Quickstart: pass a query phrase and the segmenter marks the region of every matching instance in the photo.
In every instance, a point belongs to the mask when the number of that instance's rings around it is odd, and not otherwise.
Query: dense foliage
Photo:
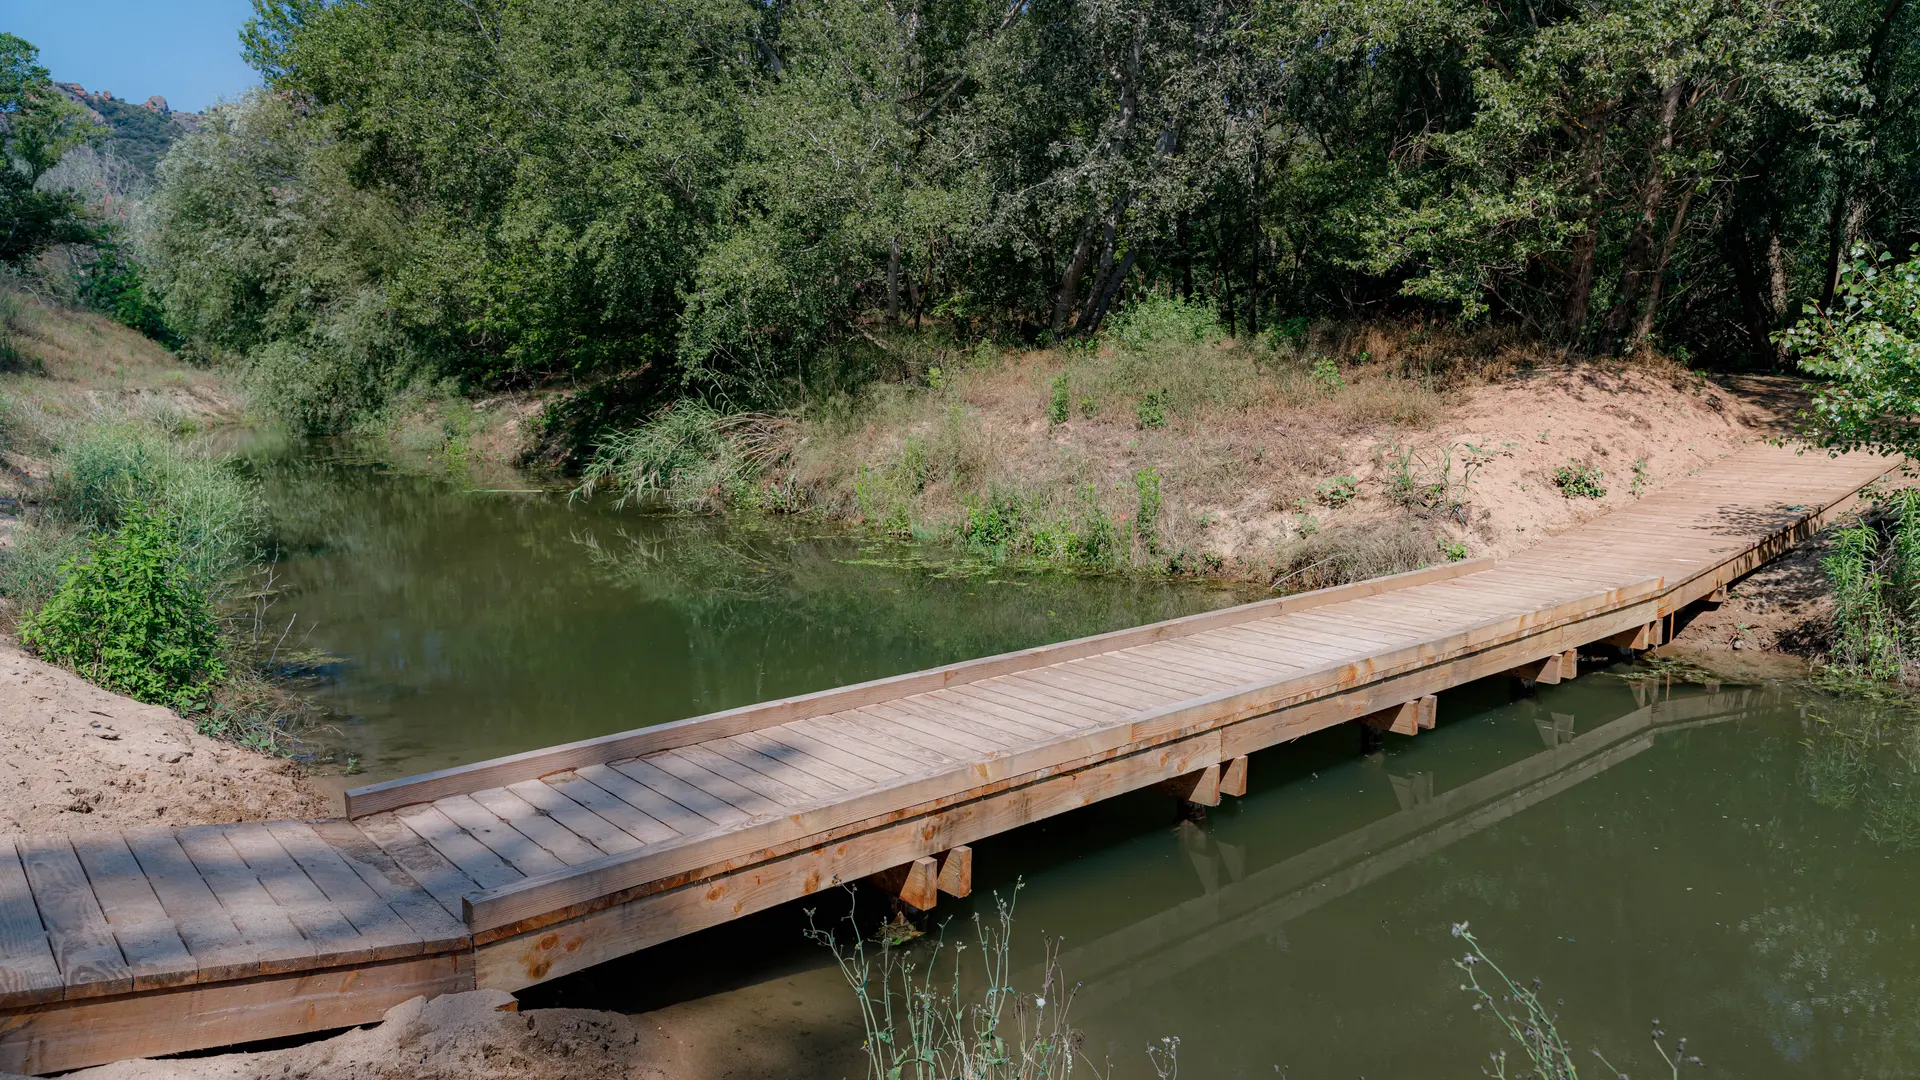
[[[16,36],[0,31],[0,267],[17,267],[52,244],[89,241],[94,234],[79,198],[69,192],[45,190],[38,182],[69,150],[97,138],[100,131],[83,110],[52,87],[47,70],[37,64],[37,48]]]
[[[452,379],[471,388],[645,371],[724,406],[763,404],[850,386],[890,363],[889,331],[935,324],[964,336],[1055,337],[1095,331],[1130,295],[1152,290],[1205,301],[1235,334],[1284,333],[1302,317],[1379,315],[1504,320],[1579,352],[1626,352],[1653,341],[1735,362],[1780,363],[1776,335],[1811,304],[1828,305],[1855,242],[1905,243],[1914,234],[1916,19],[1904,0],[1603,0],[1525,5],[1454,0],[1052,0],[783,0],[630,4],[607,0],[259,0],[243,40],[268,86],[180,142],[164,165],[151,233],[154,280],[171,323],[199,350],[248,358],[280,410],[313,427],[338,426],[411,381]]]
[[[135,506],[114,534],[91,542],[89,559],[62,567],[63,580],[48,602],[20,625],[21,640],[39,655],[67,665],[98,685],[152,703],[179,706],[203,699],[210,682],[226,674],[217,653],[218,631],[206,593],[193,583],[183,567],[180,546],[168,521],[156,512]]]

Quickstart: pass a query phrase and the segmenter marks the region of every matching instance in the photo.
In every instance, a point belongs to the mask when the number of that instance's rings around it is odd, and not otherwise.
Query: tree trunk
[[[1772,357],[1774,350],[1771,340],[1776,311],[1770,300],[1764,279],[1744,227],[1737,224],[1723,234],[1723,249],[1734,278],[1736,291],[1744,318],[1750,348],[1755,356]],[[1769,247],[1777,247],[1777,238],[1770,237]]]
[[[1622,262],[1620,292],[1603,332],[1601,352],[1615,353],[1630,329],[1647,287],[1655,250],[1654,234],[1667,186],[1665,164],[1660,158],[1673,147],[1673,135],[1682,88],[1681,82],[1677,80],[1664,92],[1657,135],[1649,151],[1651,160],[1640,190],[1638,217],[1634,224]]]
[[[1685,223],[1694,192],[1688,191],[1680,199],[1659,255],[1652,269],[1643,307],[1632,337],[1628,343],[1628,351],[1632,351],[1651,336],[1663,290],[1664,271],[1669,262]]]
[[[1084,268],[1091,245],[1093,233],[1093,219],[1090,213],[1084,220],[1073,252],[1059,287],[1049,328],[1056,336],[1063,330],[1070,315],[1078,292],[1079,280]]]
[[[900,307],[900,247],[897,235],[892,240],[886,280],[887,298],[887,316],[889,325],[897,325],[899,321]]]
[[[1587,117],[1590,136],[1588,171],[1581,184],[1581,193],[1591,201],[1585,229],[1573,238],[1567,290],[1561,314],[1562,334],[1569,341],[1577,341],[1588,315],[1592,291],[1600,220],[1603,213],[1602,192],[1606,114],[1604,109],[1597,109]]]

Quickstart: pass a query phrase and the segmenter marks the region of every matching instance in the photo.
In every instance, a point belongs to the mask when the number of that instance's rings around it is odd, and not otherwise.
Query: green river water
[[[1176,1035],[1186,1078],[1478,1076],[1504,1037],[1461,989],[1451,925],[1468,921],[1495,959],[1521,980],[1537,977],[1586,1073],[1605,1075],[1590,1047],[1633,1076],[1667,1076],[1648,1039],[1654,1023],[1706,1063],[1689,1073],[1719,1077],[1888,1077],[1920,1074],[1920,740],[1911,708],[1833,700],[1794,685],[1700,687],[1633,679],[1625,666],[1515,699],[1492,680],[1442,695],[1438,728],[1363,757],[1354,732],[1336,729],[1254,756],[1249,793],[1213,811],[1203,825],[1177,822],[1164,795],[1138,792],[976,845],[974,897],[940,905],[951,937],[1019,883],[1012,985],[1031,990],[1042,936],[1064,936],[1062,956],[1087,1054],[1119,1077],[1152,1077],[1147,1042]],[[259,462],[284,547],[278,620],[292,619],[291,641],[333,657],[311,691],[339,720],[328,736],[378,779],[1203,609],[1235,600],[1223,591],[1118,581],[941,572],[822,527],[670,518],[408,474],[325,447]],[[527,1004],[620,1009],[714,1036],[714,1075],[860,1076],[858,1014],[828,955],[802,940],[803,905],[790,905],[528,991]],[[832,894],[811,904],[832,920],[846,901]]]

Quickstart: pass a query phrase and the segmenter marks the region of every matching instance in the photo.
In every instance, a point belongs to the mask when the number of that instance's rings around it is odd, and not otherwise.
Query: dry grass
[[[238,416],[243,406],[210,372],[187,367],[168,350],[133,330],[100,315],[49,304],[21,291],[0,293],[0,321],[12,355],[0,373],[0,441],[16,467],[31,470],[31,462],[47,455],[62,433],[90,423],[134,417],[173,431],[204,426]]]
[[[1474,365],[1458,358],[1439,363],[1432,343],[1383,355],[1356,348],[1343,356],[1326,350],[1362,342],[1380,348],[1377,329],[1368,338],[1327,332],[1281,347],[1228,340],[1144,349],[974,350],[955,369],[930,364],[920,381],[874,385],[854,407],[818,412],[797,429],[788,475],[815,506],[903,531],[936,534],[958,526],[970,501],[995,492],[1014,493],[1047,513],[1078,513],[1091,501],[1122,526],[1140,513],[1137,475],[1144,469],[1159,475],[1163,501],[1149,562],[1259,577],[1286,563],[1275,551],[1251,552],[1222,533],[1225,518],[1308,512],[1317,488],[1341,471],[1347,444],[1357,432],[1421,431],[1436,422],[1457,390],[1477,375]],[[1326,563],[1361,574],[1380,561],[1369,538],[1352,557]],[[1057,397],[1064,378],[1066,418],[1054,423]],[[1323,534],[1316,550],[1340,543],[1338,531]],[[1388,563],[1406,562],[1407,543],[1399,543]],[[1426,541],[1425,562],[1435,558],[1435,544]]]
[[[1141,513],[1138,475],[1157,475],[1161,500],[1152,543],[1132,546],[1135,564],[1313,587],[1417,567],[1447,558],[1512,550],[1630,496],[1626,482],[1644,467],[1654,487],[1753,437],[1760,412],[1658,353],[1610,362],[1573,361],[1504,330],[1458,331],[1415,324],[1321,325],[1291,340],[1194,342],[1128,351],[1112,344],[1047,350],[944,349],[910,366],[909,378],[870,386],[858,400],[812,410],[792,431],[793,442],[774,482],[788,487],[785,505],[809,505],[897,533],[951,535],[985,499],[1009,495],[1047,520],[1085,520],[1094,509],[1123,529]],[[1550,469],[1571,454],[1604,456],[1621,489],[1616,499],[1569,503],[1549,486]],[[1141,405],[1152,394],[1160,416]]]

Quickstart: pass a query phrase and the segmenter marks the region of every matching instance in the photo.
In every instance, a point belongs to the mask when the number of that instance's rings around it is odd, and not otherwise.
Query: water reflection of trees
[[[1799,775],[1816,803],[1839,810],[1857,811],[1861,815],[1862,831],[1871,841],[1905,851],[1920,847],[1920,716],[1912,703],[1904,701],[1850,700],[1816,703],[1807,710],[1808,725]]]

